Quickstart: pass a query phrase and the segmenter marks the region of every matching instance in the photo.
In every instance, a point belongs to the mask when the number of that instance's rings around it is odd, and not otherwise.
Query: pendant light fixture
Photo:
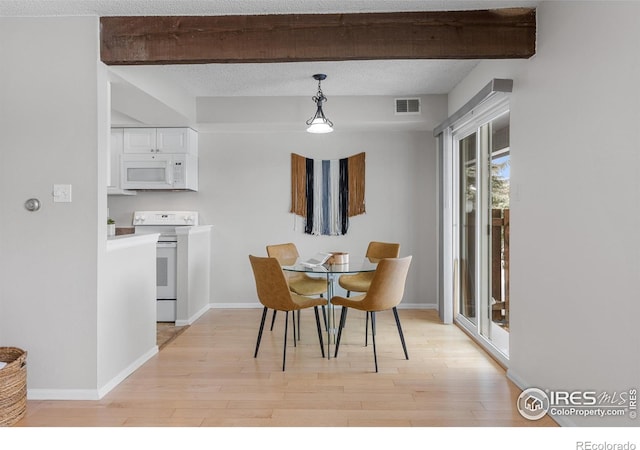
[[[325,74],[316,74],[312,77],[318,81],[318,90],[316,95],[311,99],[317,104],[317,109],[313,117],[306,121],[306,124],[310,126],[306,130],[311,133],[329,133],[333,131],[333,123],[325,117],[322,107],[323,102],[327,101],[327,99],[324,95],[321,89],[321,81],[327,78]]]

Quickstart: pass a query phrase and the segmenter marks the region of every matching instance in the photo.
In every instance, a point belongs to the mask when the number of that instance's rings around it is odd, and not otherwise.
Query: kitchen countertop
[[[134,234],[135,230],[135,228],[133,227],[116,227],[116,236],[123,235]]]
[[[159,233],[151,233],[149,234],[130,234],[111,236],[107,236],[107,250],[112,250],[122,248],[131,247],[144,244],[151,243],[156,244],[160,235]]]

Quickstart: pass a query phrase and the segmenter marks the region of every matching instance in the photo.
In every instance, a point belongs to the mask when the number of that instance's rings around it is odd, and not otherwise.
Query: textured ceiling
[[[510,7],[534,7],[539,1],[507,0],[0,0],[0,16],[37,16],[78,15],[119,16],[148,15],[211,15],[256,14],[321,13],[341,12],[345,13],[368,12],[412,11],[486,9]]]
[[[479,62],[475,60],[387,60],[381,61],[312,62],[290,63],[181,65],[120,67],[116,70],[122,74],[155,79],[162,84],[167,84],[191,96],[294,96],[315,94],[317,83],[311,78],[314,73],[327,73],[327,78],[321,86],[327,97],[334,95],[389,95],[398,96],[448,93]],[[0,16],[64,16],[85,15],[108,16],[157,15],[205,15],[375,12],[485,9],[515,7],[535,7],[538,1],[482,0],[276,0],[0,0]]]
[[[186,94],[193,97],[222,96],[314,96],[317,89],[317,82],[311,76],[316,73],[326,73],[328,78],[322,82],[322,89],[327,97],[342,95],[388,95],[399,96],[448,93],[478,62],[474,60],[458,61],[435,61],[431,60],[413,61],[388,60],[384,61],[357,61],[302,63],[220,64],[117,67],[117,72],[124,74],[132,74],[136,77],[154,78],[166,85],[177,86]]]

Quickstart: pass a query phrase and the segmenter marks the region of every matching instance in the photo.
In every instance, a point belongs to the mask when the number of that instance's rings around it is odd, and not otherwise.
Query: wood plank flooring
[[[556,427],[556,423],[547,417],[535,422],[522,418],[514,406],[520,390],[506,378],[504,369],[489,357],[456,326],[440,324],[436,311],[399,310],[410,359],[405,360],[391,311],[377,314],[377,339],[379,373],[375,373],[371,343],[364,348],[364,314],[350,309],[338,357],[329,360],[321,358],[313,311],[302,311],[302,336],[296,347],[288,340],[286,371],[282,372],[283,313],[279,314],[273,331],[269,331],[269,314],[258,358],[253,357],[261,309],[215,310],[209,311],[165,347],[154,357],[99,401],[28,401],[27,414],[16,426],[21,427],[385,427],[442,427],[459,426]]]
[[[156,340],[159,350],[161,350],[189,327],[187,326],[177,326],[172,322],[158,322],[156,328],[157,331],[156,336]]]

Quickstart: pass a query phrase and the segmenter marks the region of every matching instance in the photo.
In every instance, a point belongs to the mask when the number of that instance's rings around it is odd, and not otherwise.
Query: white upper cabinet
[[[193,130],[189,128],[124,128],[123,149],[124,153],[180,153],[197,155],[197,133]]]
[[[156,143],[158,151],[162,153],[176,153],[197,154],[197,135],[195,131],[189,128],[156,128]]]
[[[123,130],[124,135],[123,146],[123,151],[126,153],[154,153],[156,150],[156,128],[128,128]]]

